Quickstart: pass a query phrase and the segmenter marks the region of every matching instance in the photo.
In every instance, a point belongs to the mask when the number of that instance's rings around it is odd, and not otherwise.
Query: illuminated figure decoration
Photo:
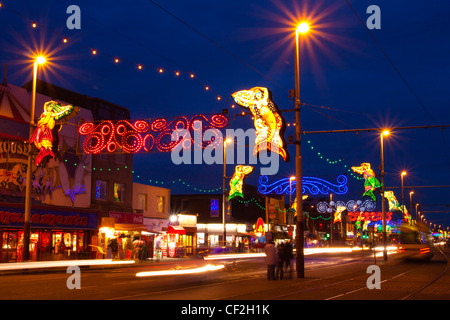
[[[377,189],[381,187],[381,185],[379,181],[375,178],[375,174],[373,170],[371,169],[371,165],[368,163],[362,163],[360,167],[351,167],[352,170],[357,173],[363,175],[365,181],[364,185],[365,189],[365,193],[364,191],[363,196],[369,196],[374,200],[372,201],[376,201],[376,198],[373,192]]]
[[[283,142],[283,133],[285,126],[284,120],[280,115],[275,104],[271,99],[271,94],[267,88],[261,87],[255,87],[251,89],[239,91],[232,94],[232,96],[238,105],[250,109],[254,119],[254,123],[256,134],[255,147],[253,151],[255,157],[261,150],[269,150],[277,153],[286,161],[288,161],[288,155]]]
[[[225,128],[228,124],[228,118],[222,114],[214,114],[212,115],[199,115],[188,117],[182,116],[174,118],[159,118],[147,120],[138,120],[133,122],[126,120],[113,121],[107,120],[103,121],[98,124],[91,122],[86,122],[79,127],[79,134],[87,136],[82,146],[86,154],[97,154],[101,152],[114,152],[121,148],[123,152],[130,153],[157,151],[162,152],[170,152],[181,143],[184,149],[188,149],[192,147],[204,148],[210,145],[219,146],[224,142],[217,139],[209,141],[203,141],[201,137],[204,132],[209,129],[220,129]],[[184,129],[185,134],[182,137],[178,132]],[[177,141],[172,141],[172,134],[176,135]],[[200,140],[195,138],[200,136]]]
[[[342,222],[342,212],[348,209],[347,208],[346,206],[337,206],[334,216],[334,223],[341,222]]]
[[[242,190],[243,182],[246,176],[252,172],[254,168],[251,166],[241,165],[237,165],[235,168],[235,172],[232,177],[230,181],[230,193],[228,199],[230,200],[237,196],[244,197]]]
[[[385,191],[384,195],[387,200],[388,200],[389,206],[389,210],[392,210],[401,211],[403,214],[404,221],[407,222],[411,223],[412,218],[407,209],[405,205],[400,205],[398,201],[395,196],[393,191]]]
[[[323,194],[325,195],[331,193],[342,195],[348,193],[347,181],[348,181],[347,177],[343,175],[339,175],[337,178],[337,184],[335,184],[323,179],[315,177],[302,177],[302,194],[306,194],[308,192],[312,195]],[[269,184],[269,177],[264,175],[259,178],[258,192],[265,195],[268,194],[276,194],[280,195],[285,194],[295,194],[296,190],[296,181],[289,178],[283,178]]]
[[[55,101],[49,101],[44,104],[44,111],[41,115],[37,123],[37,127],[33,132],[30,142],[34,144],[39,150],[39,153],[36,158],[35,163],[38,167],[46,157],[56,158],[53,150],[58,148],[59,140],[57,136],[63,121],[68,120],[68,115],[76,115],[78,108],[71,105],[62,106],[61,104]]]
[[[294,212],[294,217],[298,216],[297,215],[297,199],[296,197],[290,209]],[[308,197],[308,195],[303,195],[302,198],[304,200],[306,200]]]

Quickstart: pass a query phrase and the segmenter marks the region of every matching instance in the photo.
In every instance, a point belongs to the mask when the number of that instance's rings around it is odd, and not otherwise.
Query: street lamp
[[[412,211],[412,196],[414,193],[414,191],[410,191],[410,214],[411,216],[413,212]]]
[[[405,208],[404,205],[404,181],[403,177],[408,173],[406,171],[402,171],[401,174],[401,195],[402,201],[401,206],[402,204],[402,208],[403,220],[404,218],[404,213],[405,215],[404,208]]]
[[[226,147],[227,143],[231,143],[233,141],[229,138],[228,138],[223,141],[223,190],[222,209],[223,235],[223,239],[224,247],[226,247],[226,205],[227,201],[226,194],[226,165]]]
[[[381,152],[381,199],[382,199],[381,203],[382,213],[383,245],[383,257],[385,261],[387,261],[387,257],[386,240],[387,237],[386,232],[386,222],[385,201],[385,187],[384,178],[384,137],[389,135],[391,133],[387,130],[385,130],[380,134]]]
[[[26,189],[25,198],[24,230],[23,251],[23,261],[30,261],[30,253],[29,249],[31,232],[31,200],[32,160],[31,143],[30,146],[27,161]],[[36,88],[38,65],[44,64],[46,62],[46,58],[42,56],[37,56],[34,62],[33,71],[32,96],[30,117],[29,134],[29,143],[30,143],[35,125],[34,120],[35,107],[36,99]]]
[[[299,34],[305,34],[309,29],[309,25],[305,22],[301,22],[296,30],[295,39],[296,43],[295,58],[295,109],[296,127],[295,131],[296,135],[296,156],[295,160],[296,170],[296,187],[297,209],[296,234],[296,249],[297,253],[296,258],[296,262],[297,278],[304,278],[304,241],[303,210],[302,187],[302,167],[301,144],[301,132],[300,109],[300,94],[299,73]]]

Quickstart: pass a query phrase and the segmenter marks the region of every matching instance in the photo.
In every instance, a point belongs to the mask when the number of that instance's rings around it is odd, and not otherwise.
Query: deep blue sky
[[[29,49],[41,46],[53,52],[53,67],[40,78],[70,90],[110,101],[130,109],[133,119],[218,112],[232,105],[231,93],[256,86],[268,86],[279,109],[293,108],[286,92],[294,87],[294,39],[293,27],[297,18],[310,15],[314,22],[313,31],[301,45],[301,101],[326,108],[306,106],[302,109],[302,126],[305,131],[363,128],[449,124],[450,113],[448,88],[450,69],[448,58],[450,49],[448,16],[450,12],[450,3],[444,0],[428,1],[349,1],[364,24],[369,16],[366,12],[368,5],[378,5],[381,10],[381,30],[370,30],[379,47],[345,0],[325,1],[171,1],[161,0],[155,1],[173,15],[166,12],[149,0],[136,0],[129,2],[93,1],[6,1],[0,9],[0,63],[8,63],[8,82],[19,86],[31,79],[31,68],[24,55]],[[405,185],[424,186],[450,185],[450,129],[398,130],[385,141],[386,186],[400,186],[400,172],[406,169]],[[379,136],[373,133],[312,134],[304,136],[303,152],[304,174],[334,181],[351,166],[368,161],[379,174],[380,155]],[[165,182],[175,192],[193,192],[193,189],[167,183],[178,177],[198,188],[209,189],[220,187],[222,166],[175,166],[170,161],[170,154],[136,154],[134,168],[139,177]],[[414,190],[413,202],[421,202],[423,211],[446,211],[425,214],[429,221],[450,226],[450,188],[422,188]],[[81,7],[81,30],[68,30],[66,8],[73,3]],[[341,200],[360,199],[364,183],[349,176],[349,194],[334,199]],[[231,128],[250,128],[253,121],[248,116],[231,121]],[[292,175],[296,169],[292,160],[287,164],[283,164],[276,179]],[[317,151],[331,160],[342,160],[337,164],[332,165],[317,156]],[[171,72],[158,73],[156,68],[181,71],[181,76],[177,77]],[[253,173],[247,181],[256,185],[258,175]],[[287,123],[294,120],[294,113],[284,113]],[[37,29],[31,28],[31,20],[40,24]],[[409,189],[405,189],[406,204],[409,204]],[[96,48],[99,54],[92,56],[89,48]],[[286,137],[295,132],[291,126],[286,132]],[[115,55],[122,60],[118,65],[113,62]],[[211,91],[204,91],[203,82],[211,87]],[[295,146],[288,146],[293,159]],[[230,110],[232,114],[242,111],[238,107]],[[70,41],[66,44],[61,43],[63,35]],[[137,71],[136,64],[143,64],[143,70]],[[188,78],[191,71],[196,75],[195,79]],[[219,102],[216,98],[218,94],[224,98]],[[401,190],[395,188],[398,199]],[[229,165],[228,170],[231,176],[233,168]]]

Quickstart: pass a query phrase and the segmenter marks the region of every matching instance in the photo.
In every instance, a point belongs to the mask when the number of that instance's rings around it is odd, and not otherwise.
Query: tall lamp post
[[[25,200],[24,228],[23,253],[23,261],[30,261],[30,250],[29,250],[31,231],[31,197],[32,163],[32,159],[31,144],[30,146],[27,161],[26,187]],[[45,57],[39,56],[34,60],[33,73],[32,96],[30,117],[29,134],[29,141],[31,141],[32,136],[35,124],[34,122],[34,118],[36,99],[36,85],[37,77],[38,65],[45,63],[46,61]]]
[[[226,192],[226,178],[227,180],[226,173],[226,145],[232,141],[230,140],[232,139],[228,138],[223,141],[223,185],[222,189],[223,189],[222,209],[223,235],[223,239],[224,247],[226,247],[226,205],[227,201]]]
[[[405,212],[404,209],[405,208],[404,205],[404,177],[407,173],[406,171],[402,171],[401,174],[401,194],[402,204],[401,202],[402,210],[402,219],[404,219]]]
[[[381,196],[382,202],[381,200],[382,217],[383,249],[383,255],[384,261],[387,261],[387,255],[386,242],[387,238],[386,229],[386,222],[385,201],[385,192],[384,173],[385,175],[384,168],[384,136],[387,136],[391,133],[387,130],[385,130],[380,134],[381,148]]]
[[[295,38],[296,42],[295,59],[295,99],[296,137],[296,156],[295,160],[296,170],[296,187],[297,209],[296,234],[296,270],[298,278],[304,278],[304,234],[303,211],[302,186],[302,166],[301,143],[301,132],[300,109],[300,105],[299,62],[299,33],[305,34],[309,30],[309,26],[305,21],[297,27]]]
[[[412,202],[412,196],[414,193],[414,191],[410,191],[410,207],[409,211],[410,209],[410,213],[411,217],[413,215]]]

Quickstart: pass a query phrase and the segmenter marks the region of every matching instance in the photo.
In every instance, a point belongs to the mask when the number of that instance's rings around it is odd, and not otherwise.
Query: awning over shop
[[[179,226],[169,226],[168,229],[167,233],[178,234],[186,234],[186,230],[183,227]]]
[[[131,224],[127,224],[115,223],[115,227],[114,228],[115,230],[126,231],[148,231],[148,230],[145,225]]]

